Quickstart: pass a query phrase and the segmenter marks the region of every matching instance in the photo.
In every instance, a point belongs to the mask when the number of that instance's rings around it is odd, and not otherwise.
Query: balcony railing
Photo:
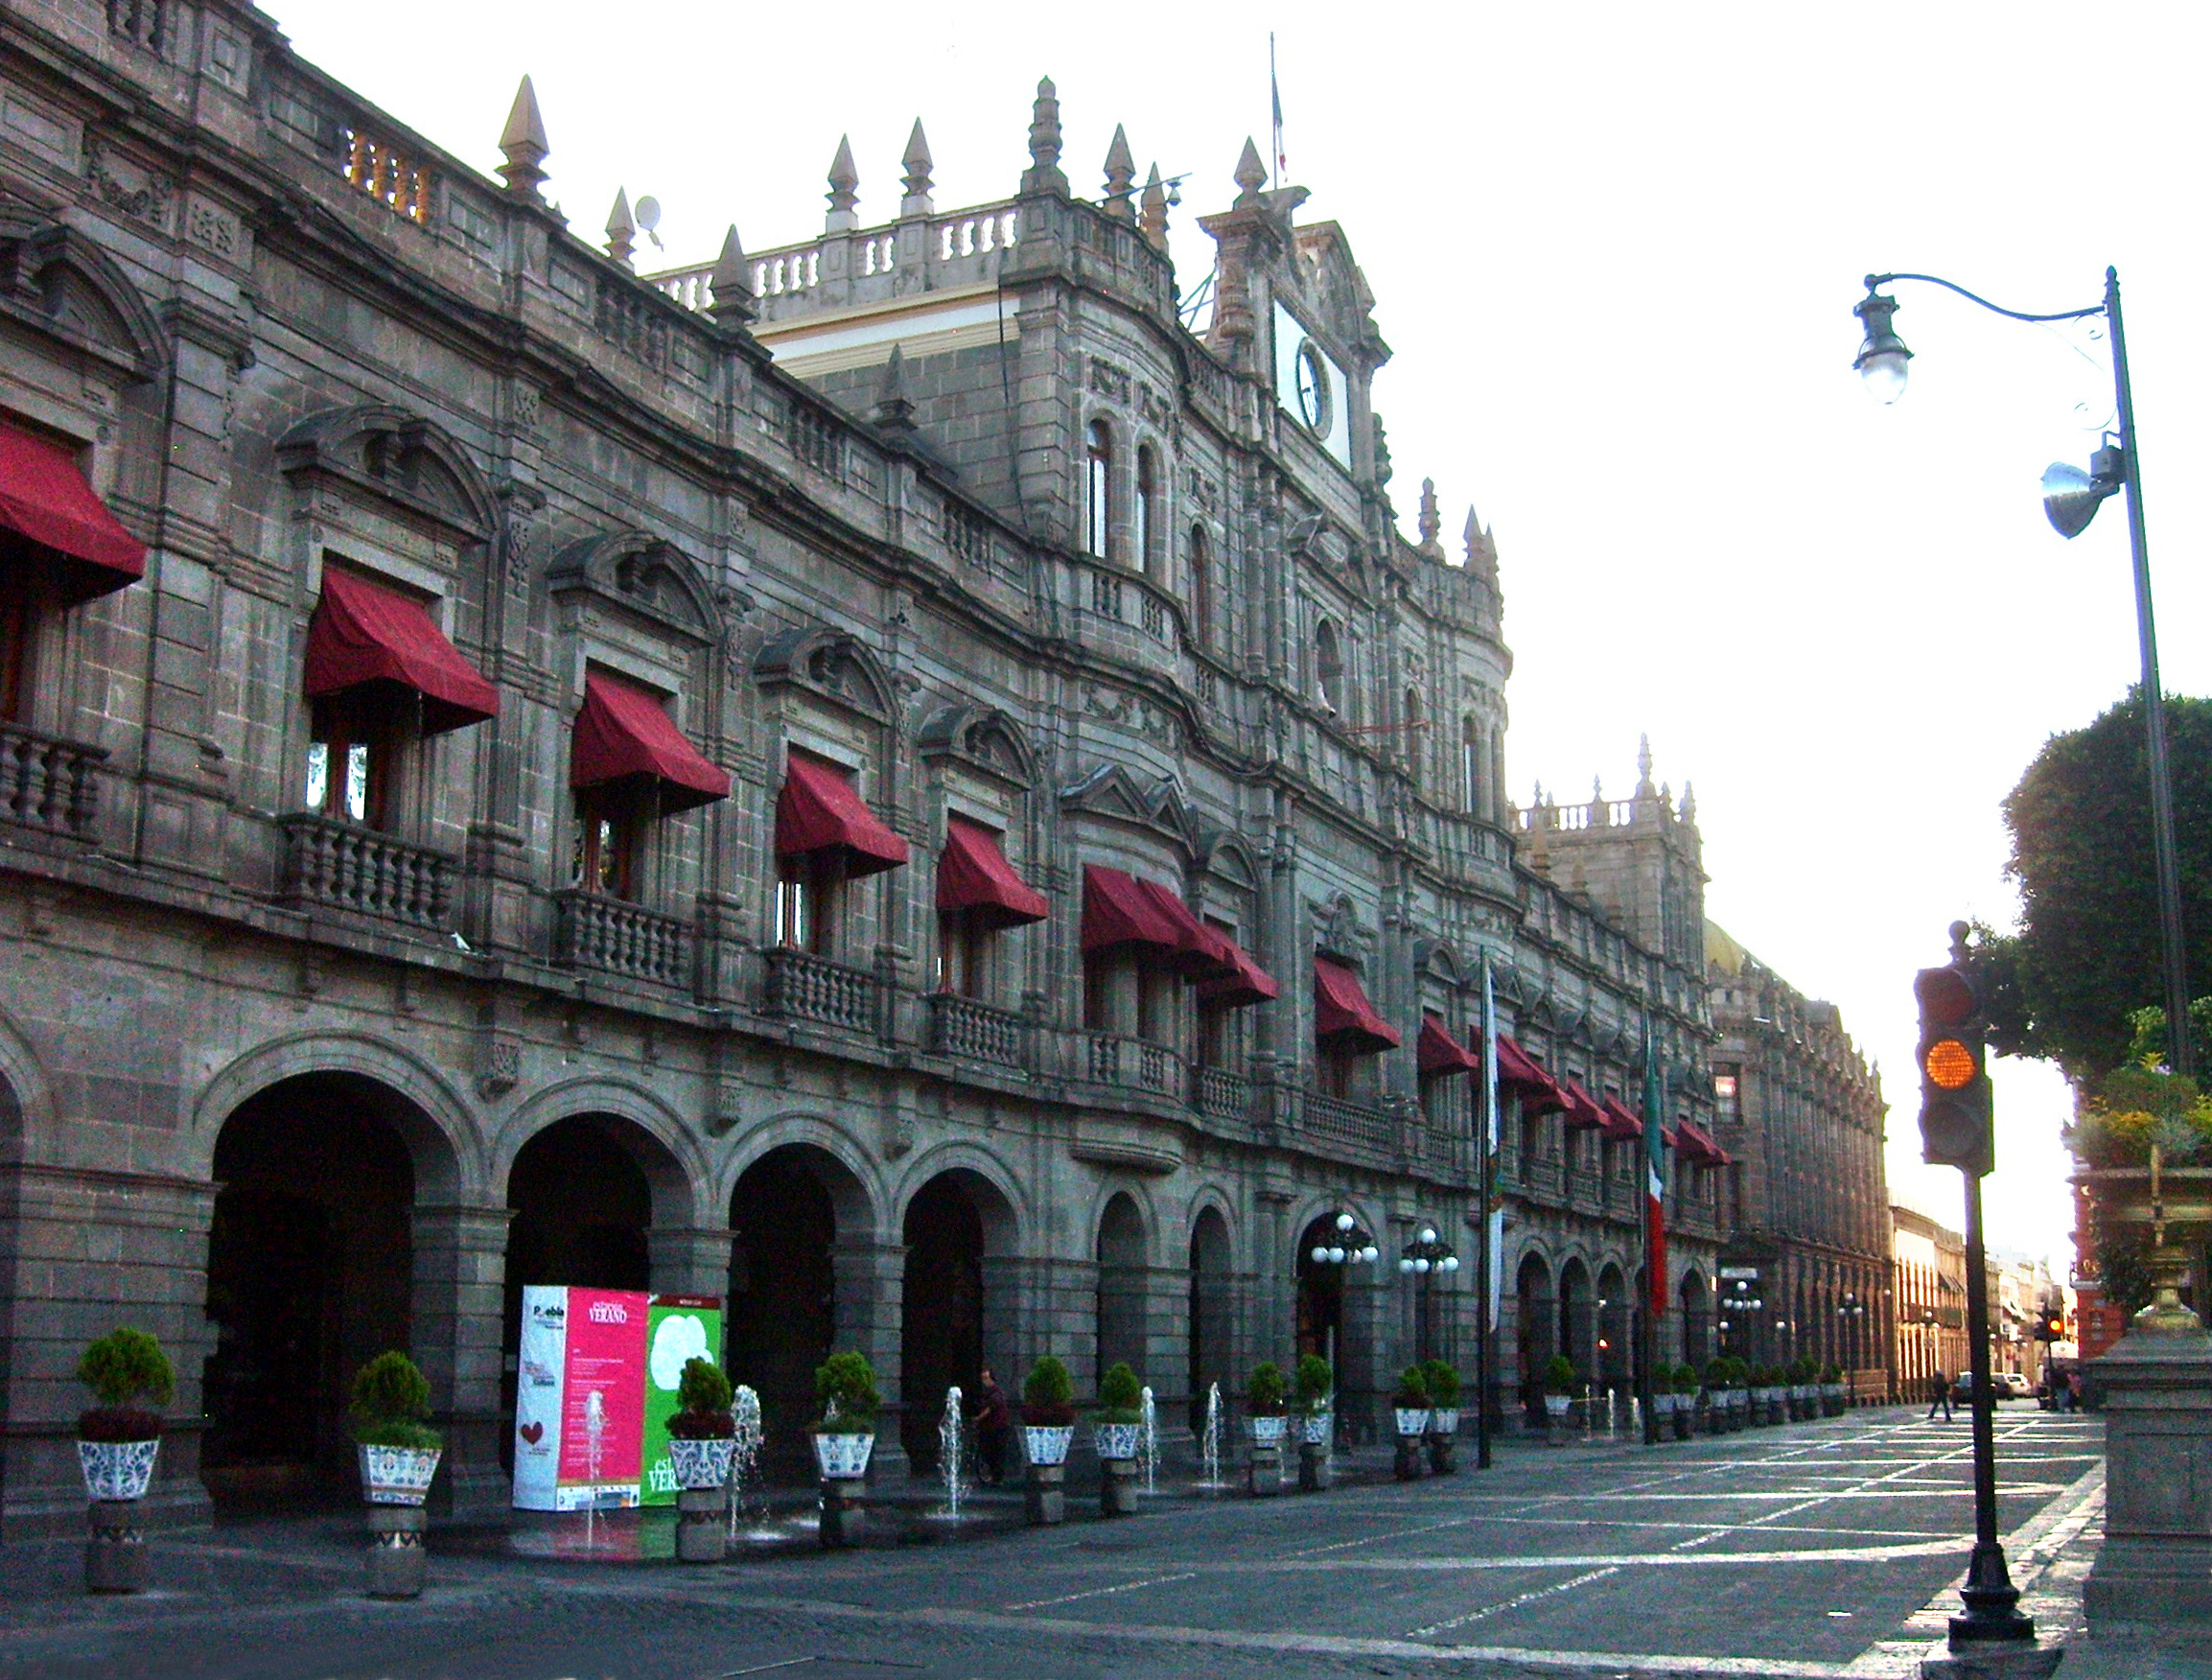
[[[651,913],[619,899],[576,889],[556,894],[555,961],[564,966],[594,968],[671,987],[687,988],[692,980],[690,930],[682,922]]]
[[[1172,1097],[1181,1093],[1181,1059],[1167,1047],[1143,1039],[1096,1033],[1087,1035],[1087,1076],[1093,1083],[1132,1087]]]
[[[993,1063],[1017,1072],[1027,1066],[1023,1053],[1022,1023],[1018,1016],[954,993],[941,992],[929,996],[931,1018],[931,1047],[936,1053]]]
[[[377,831],[314,813],[296,813],[280,819],[286,847],[281,892],[287,900],[318,904],[419,926],[437,927],[446,924],[456,873],[455,861],[445,854],[398,841]]]
[[[875,1031],[876,982],[873,974],[790,947],[774,946],[763,952],[767,968],[764,1008],[771,1015],[820,1022],[858,1032]]]
[[[1251,1085],[1247,1078],[1218,1067],[1202,1066],[1196,1070],[1196,1106],[1200,1113],[1209,1118],[1242,1122],[1248,1117]]]
[[[13,725],[0,724],[0,820],[70,839],[91,841],[97,838],[98,798],[97,767],[109,757],[105,749],[50,736]]]
[[[1304,1129],[1316,1136],[1353,1144],[1383,1152],[1395,1152],[1398,1127],[1385,1110],[1310,1092],[1304,1097]]]

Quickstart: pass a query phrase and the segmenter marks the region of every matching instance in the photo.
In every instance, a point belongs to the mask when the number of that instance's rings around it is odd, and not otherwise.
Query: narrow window
[[[1112,966],[1107,952],[1085,952],[1083,961],[1083,1015],[1085,1031],[1106,1032],[1109,1022],[1109,997]]]
[[[1111,444],[1109,432],[1104,421],[1092,423],[1087,435],[1084,508],[1084,548],[1089,554],[1102,559],[1108,557],[1110,526]]]
[[[587,891],[626,899],[638,898],[642,882],[641,861],[652,813],[648,799],[611,788],[580,790],[575,797],[575,811],[571,839],[571,884]]]
[[[29,697],[31,653],[39,614],[31,569],[15,555],[0,551],[0,722],[25,722]]]
[[[1732,1124],[1738,1119],[1739,1072],[1735,1066],[1728,1065],[1716,1071],[1714,1083],[1716,1119]]]
[[[1405,744],[1405,758],[1409,778],[1416,791],[1421,787],[1424,753],[1422,737],[1425,730],[1420,695],[1417,689],[1409,688],[1406,690],[1403,718]]]
[[[1213,641],[1213,585],[1209,547],[1202,527],[1194,525],[1190,534],[1188,560],[1190,574],[1190,604],[1195,636],[1200,648],[1210,650]]]
[[[1339,1047],[1325,1045],[1318,1050],[1316,1060],[1316,1085],[1320,1095],[1339,1101],[1351,1101],[1356,1067],[1360,1059],[1347,1050]]]
[[[1477,721],[1474,715],[1468,714],[1462,717],[1461,737],[1461,756],[1463,809],[1477,815],[1481,811],[1481,750]]]
[[[991,929],[967,909],[940,909],[939,914],[939,946],[937,960],[937,991],[975,999],[985,998],[989,988]]]
[[[308,809],[382,829],[390,827],[396,766],[404,732],[388,708],[352,696],[342,696],[314,703],[303,802]]]
[[[1317,623],[1316,634],[1316,663],[1318,701],[1324,710],[1334,714],[1341,712],[1343,666],[1337,632],[1332,621],[1324,618]]]
[[[1157,577],[1158,566],[1153,547],[1154,521],[1153,516],[1155,490],[1153,451],[1147,445],[1138,449],[1133,525],[1134,545],[1139,568],[1149,576]]]
[[[775,933],[777,945],[820,955],[827,955],[834,919],[831,907],[836,883],[832,878],[833,865],[814,854],[792,854],[780,857]]]

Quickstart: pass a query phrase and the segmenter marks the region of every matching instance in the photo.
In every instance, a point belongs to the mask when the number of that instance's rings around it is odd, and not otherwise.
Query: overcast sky
[[[2108,263],[2124,279],[2166,688],[2212,694],[2204,475],[2212,354],[2205,292],[2206,9],[2012,7],[1540,6],[684,7],[263,0],[304,56],[486,172],[519,76],[533,74],[552,144],[547,193],[594,238],[619,185],[663,200],[668,263],[710,260],[730,222],[755,252],[820,233],[828,160],[850,132],[866,224],[893,219],[908,126],[925,121],[943,210],[1013,194],[1036,77],[1059,82],[1071,180],[1094,197],[1113,126],[1184,187],[1173,249],[1186,290],[1211,266],[1195,216],[1223,206],[1246,134],[1269,150],[1268,31],[1276,32],[1290,179],[1313,191],[1300,219],[1343,224],[1396,357],[1376,380],[1409,531],[1423,476],[1436,478],[1452,536],[1471,501],[1498,535],[1515,665],[1508,763],[1514,797],[1629,790],[1640,731],[1676,792],[1695,781],[1713,919],[1808,994],[1829,998],[1887,1077],[1892,1192],[1958,1224],[1958,1178],[1918,1165],[1911,974],[1942,958],[1950,919],[2014,917],[1998,802],[2049,734],[2081,725],[2121,696],[2138,669],[2124,517],[2114,502],[2072,544],[2043,524],[2036,482],[2049,460],[2086,461],[2112,404],[2102,323],[2061,330],[2010,323],[1928,288],[1900,287],[1898,330],[1917,353],[1905,400],[1881,408],[1851,373],[1861,276],[1872,268],[1936,272],[2023,312],[2093,304]],[[1997,1069],[2001,1169],[1990,1182],[1991,1242],[2065,1263],[2071,1217],[2058,1132],[2069,1100],[2055,1073],[2005,1063]]]

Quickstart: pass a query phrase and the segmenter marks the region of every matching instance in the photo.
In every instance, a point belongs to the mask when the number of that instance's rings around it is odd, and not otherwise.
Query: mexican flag
[[[1644,1027],[1643,1136],[1646,1170],[1646,1273],[1653,1330],[1665,1312],[1668,1300],[1665,1211],[1666,1151],[1664,1082],[1659,1063],[1655,1036],[1647,1015]]]

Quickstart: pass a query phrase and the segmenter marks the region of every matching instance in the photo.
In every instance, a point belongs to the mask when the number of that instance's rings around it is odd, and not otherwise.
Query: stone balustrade
[[[766,1014],[791,1019],[814,1021],[860,1033],[875,1031],[877,984],[873,974],[787,946],[774,946],[762,952],[767,971],[763,1004]]]
[[[1021,1017],[954,993],[940,992],[929,995],[930,1048],[939,1054],[988,1062],[1006,1070],[1024,1071],[1026,1066]]]
[[[348,822],[304,811],[278,820],[286,843],[280,893],[286,901],[325,906],[423,927],[446,926],[457,872],[455,861],[447,855]]]
[[[1086,1074],[1092,1083],[1129,1087],[1178,1098],[1182,1089],[1182,1059],[1168,1047],[1144,1039],[1101,1033],[1086,1034]]]
[[[108,756],[105,749],[51,736],[12,724],[0,724],[0,821],[86,843],[97,838],[99,786],[96,774]]]
[[[691,930],[678,920],[651,913],[621,899],[579,890],[556,893],[554,960],[562,966],[592,968],[675,988],[688,988],[692,982]]]
[[[1195,1107],[1206,1118],[1242,1122],[1248,1118],[1252,1083],[1246,1077],[1219,1067],[1201,1066],[1195,1073]]]
[[[1395,1153],[1399,1132],[1394,1119],[1383,1109],[1310,1092],[1303,1099],[1303,1129],[1317,1140],[1348,1143],[1373,1152]]]

